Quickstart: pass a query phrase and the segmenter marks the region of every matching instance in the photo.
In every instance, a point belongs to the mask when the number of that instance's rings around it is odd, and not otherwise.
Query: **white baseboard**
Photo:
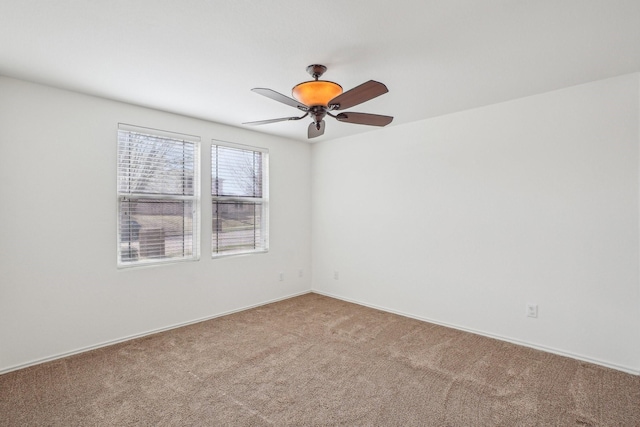
[[[469,328],[403,312],[375,305],[314,289],[310,292],[333,298],[379,310],[422,321],[471,333],[515,344],[578,360],[584,361],[631,374],[640,375],[640,370],[620,365],[615,364],[585,356],[553,348],[535,344],[503,336]]]
[[[217,318],[280,301],[307,294],[312,292],[308,290],[251,305],[205,317],[197,319],[139,333],[89,346],[66,352],[57,354],[50,356],[15,365],[0,370],[0,375],[13,371],[48,362],[81,353],[105,347],[127,341],[162,332]]]

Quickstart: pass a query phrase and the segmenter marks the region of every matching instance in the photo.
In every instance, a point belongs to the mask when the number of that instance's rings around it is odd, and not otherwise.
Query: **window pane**
[[[122,263],[130,263],[141,261],[158,259],[178,259],[192,257],[194,253],[193,231],[194,213],[192,201],[175,201],[140,199],[120,200],[120,259]]]
[[[213,225],[212,223],[213,237],[212,241],[214,253],[229,253],[262,250],[266,249],[262,223],[262,214],[263,204],[251,202],[229,202],[213,201],[212,205],[213,211]]]
[[[262,153],[255,151],[238,149],[222,146],[212,145],[212,195],[219,196],[262,197]]]
[[[179,195],[194,195],[194,142],[184,141],[120,130],[119,135],[118,166],[118,191],[122,194],[156,194]]]

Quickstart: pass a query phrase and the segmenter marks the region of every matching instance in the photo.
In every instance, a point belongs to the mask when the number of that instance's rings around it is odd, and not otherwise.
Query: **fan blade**
[[[270,89],[264,88],[253,88],[252,91],[274,100],[299,109],[306,112],[309,108],[305,105],[295,100],[277,92]]]
[[[316,123],[314,122],[311,123],[308,128],[308,137],[309,139],[314,138],[320,136],[324,134],[325,126],[325,122],[323,119],[320,123],[319,129],[316,127]]]
[[[344,112],[346,113],[341,113],[335,116],[338,121],[357,124],[376,126],[385,126],[392,122],[393,118],[392,116],[379,115],[375,114],[362,113],[348,112]]]
[[[289,117],[273,119],[257,121],[247,122],[241,123],[244,125],[250,125],[250,126],[267,124],[285,121],[298,120],[299,120],[306,116],[306,113],[304,116],[300,117]]]
[[[360,85],[345,92],[331,100],[328,104],[330,106],[337,105],[338,107],[332,109],[341,110],[349,108],[367,101],[388,92],[387,88],[383,83],[371,80]]]

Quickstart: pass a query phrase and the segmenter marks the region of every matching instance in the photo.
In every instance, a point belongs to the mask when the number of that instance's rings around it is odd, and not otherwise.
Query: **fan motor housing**
[[[321,122],[323,120],[327,113],[327,111],[326,107],[322,106],[314,106],[309,109],[309,114],[313,117],[316,124]]]

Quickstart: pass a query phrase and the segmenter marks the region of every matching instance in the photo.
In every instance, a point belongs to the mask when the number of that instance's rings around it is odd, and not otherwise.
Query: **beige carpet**
[[[2,375],[0,379],[0,426],[11,426],[240,425],[451,426],[640,426],[640,377],[546,353],[370,309],[315,294],[309,294],[251,310]]]

